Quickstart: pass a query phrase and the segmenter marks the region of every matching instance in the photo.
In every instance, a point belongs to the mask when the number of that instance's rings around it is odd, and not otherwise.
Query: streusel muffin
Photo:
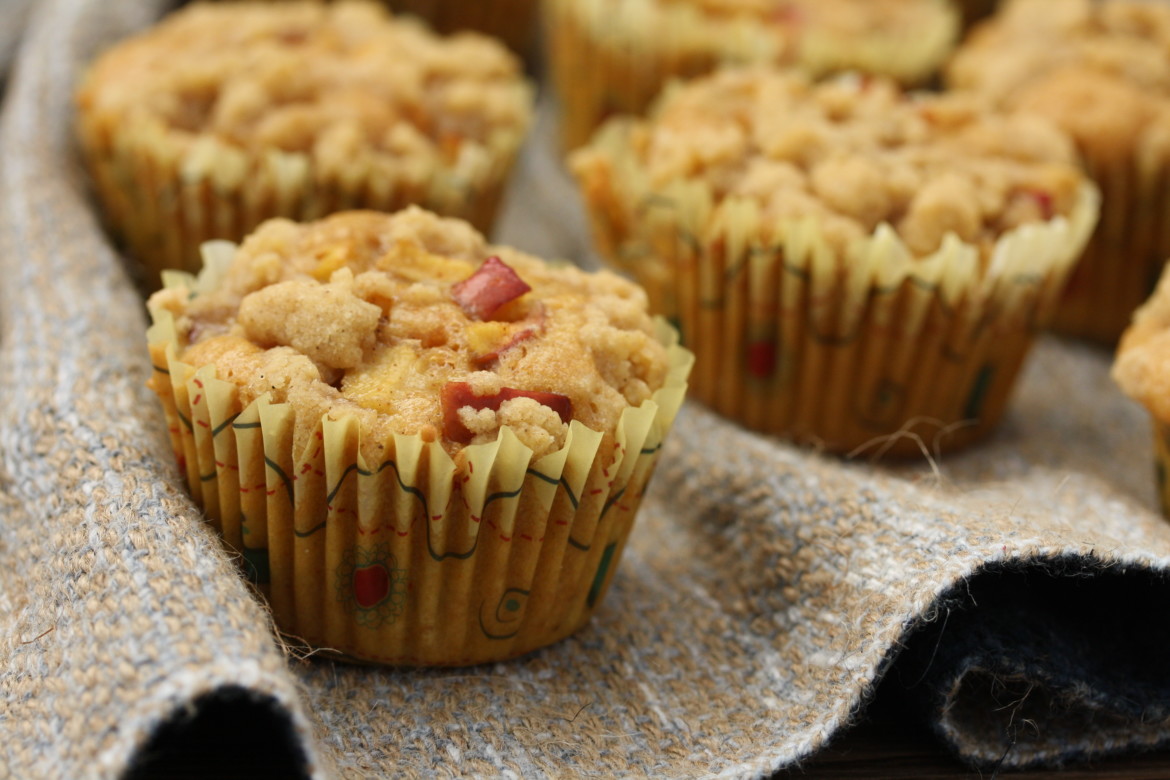
[[[363,660],[396,664],[459,665],[510,658],[562,638],[585,623],[609,585],[662,441],[684,396],[690,357],[664,323],[651,320],[642,290],[616,275],[553,266],[509,248],[489,246],[470,225],[413,208],[394,215],[348,211],[311,224],[267,221],[238,247],[222,242],[205,248],[208,263],[200,277],[168,273],[168,287],[151,297],[150,347],[155,371],[150,383],[164,403],[178,459],[194,496],[267,594],[279,627],[311,644]]]
[[[978,91],[1006,109],[1032,111],[1059,125],[1073,138],[1088,173],[1102,191],[1101,221],[1058,309],[1054,324],[1059,331],[1108,343],[1115,342],[1137,306],[1147,298],[1170,251],[1170,228],[1165,217],[1170,211],[1170,4],[1127,0],[1011,0],[967,39],[947,69],[947,81],[954,88]]]
[[[694,395],[718,411],[751,427],[846,453],[867,450],[913,455],[926,447],[958,447],[987,433],[1000,416],[1035,331],[1045,320],[1096,219],[1097,192],[1075,165],[1070,140],[1040,118],[992,113],[973,98],[904,94],[890,81],[853,75],[817,85],[791,72],[760,68],[725,70],[669,91],[648,120],[614,119],[572,158],[602,255],[646,285],[653,309],[674,319],[697,359]]]
[[[1112,371],[1113,378],[1123,391],[1146,407],[1151,419],[1155,445],[1155,462],[1159,496],[1164,514],[1170,519],[1170,386],[1170,271],[1164,271],[1154,292],[1135,312],[1131,323],[1120,339]]]
[[[211,238],[239,240],[264,219],[277,216],[311,220],[348,207],[394,210],[413,203],[468,220],[484,231],[490,226],[514,157],[530,122],[532,94],[516,59],[494,40],[471,34],[439,39],[418,22],[394,20],[379,4],[355,2],[192,4],[167,17],[159,25],[111,48],[90,67],[77,93],[78,135],[110,227],[155,277],[164,268],[198,269],[198,245]]]
[[[566,149],[577,148],[606,117],[617,113],[641,113],[670,79],[700,75],[723,63],[768,63],[798,67],[814,76],[851,69],[887,75],[909,84],[924,82],[939,68],[955,43],[959,25],[958,12],[949,0],[544,0],[543,16],[547,57],[561,106],[561,138]]]

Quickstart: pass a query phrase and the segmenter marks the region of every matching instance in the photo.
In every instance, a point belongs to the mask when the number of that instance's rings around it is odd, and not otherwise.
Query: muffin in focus
[[[1164,271],[1152,296],[1135,311],[1131,324],[1121,337],[1112,370],[1112,377],[1125,393],[1145,406],[1151,418],[1154,436],[1159,496],[1164,514],[1170,518],[1170,481],[1167,477],[1170,472],[1170,272]]]
[[[239,246],[219,241],[204,248],[208,263],[199,278],[168,272],[167,287],[149,299],[154,324],[148,335],[154,371],[150,384],[163,401],[177,457],[193,496],[266,594],[280,629],[312,645],[371,662],[417,665],[463,665],[511,658],[563,638],[586,622],[610,583],[662,442],[685,393],[690,356],[667,325],[650,317],[642,290],[614,274],[553,266],[509,248],[489,246],[470,225],[413,208],[398,213],[346,212],[312,223],[267,221]]]
[[[602,256],[647,287],[652,309],[676,322],[697,360],[691,389],[706,405],[754,429],[815,444],[830,451],[916,454],[927,448],[955,448],[985,435],[1000,417],[1035,332],[1045,321],[1096,219],[1097,192],[1074,164],[1071,143],[1056,129],[1034,116],[994,114],[973,98],[904,94],[890,81],[852,75],[817,85],[793,73],[759,68],[727,69],[667,92],[647,120],[614,118],[572,159]]]
[[[440,39],[415,22],[393,19],[378,4],[353,2],[328,5],[301,2],[195,4],[181,9],[151,29],[116,45],[94,61],[77,91],[77,132],[110,228],[146,268],[155,286],[163,268],[199,269],[199,244],[210,239],[239,240],[264,219],[280,216],[308,221],[348,207],[392,211],[413,204],[469,220],[483,231],[490,227],[507,177],[531,118],[532,93],[515,58],[496,42],[471,34]]]
[[[581,145],[604,119],[614,114],[641,113],[669,80],[708,73],[721,63],[768,63],[797,67],[815,76],[852,69],[886,75],[910,85],[925,82],[941,66],[956,41],[959,25],[958,12],[949,0],[544,0],[543,17],[547,58],[561,105],[561,139],[566,150]]]
[[[1007,0],[997,14],[974,31],[947,68],[947,82],[953,88],[977,91],[1005,109],[1032,111],[1056,123],[1074,139],[1085,168],[1102,192],[1101,219],[1084,258],[1073,276],[1054,320],[1054,328],[1068,334],[1113,344],[1127,324],[1134,309],[1148,297],[1170,251],[1170,234],[1165,217],[1170,211],[1170,4],[1127,0]]]

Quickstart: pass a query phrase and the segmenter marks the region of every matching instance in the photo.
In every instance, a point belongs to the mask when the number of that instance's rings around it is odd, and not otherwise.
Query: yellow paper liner
[[[1170,166],[1161,154],[1143,155],[1139,150],[1126,155],[1111,154],[1105,157],[1089,148],[1081,148],[1082,160],[1088,176],[1096,182],[1102,193],[1101,218],[1080,262],[1071,277],[1053,320],[1053,329],[1064,334],[1113,346],[1130,322],[1132,314],[1152,293],[1170,251],[1170,187]]]
[[[162,271],[173,268],[196,273],[200,266],[199,246],[208,240],[240,240],[266,219],[280,217],[307,222],[341,210],[364,209],[394,212],[414,203],[442,215],[463,218],[484,233],[490,232],[508,176],[525,133],[522,129],[498,132],[476,153],[459,153],[424,176],[409,178],[398,171],[357,160],[349,167],[324,178],[307,154],[270,149],[253,155],[208,136],[193,141],[153,120],[123,125],[113,130],[81,111],[78,118],[78,136],[109,228],[147,270],[147,284],[158,288]]]
[[[546,56],[560,105],[560,135],[563,148],[568,151],[584,144],[603,120],[615,114],[641,114],[669,81],[697,76],[712,70],[720,63],[768,62],[799,67],[816,76],[851,68],[890,76],[910,86],[928,80],[947,56],[957,37],[959,22],[955,9],[943,2],[931,5],[938,24],[924,24],[914,35],[893,40],[874,35],[850,36],[848,40],[811,30],[804,30],[798,44],[753,16],[736,19],[713,19],[686,3],[668,3],[657,0],[544,0],[542,11]]]
[[[213,365],[195,369],[179,360],[173,315],[161,309],[147,335],[154,371],[150,385],[161,397],[177,458],[193,496],[229,546],[239,552],[248,575],[267,597],[279,629],[311,646],[353,659],[395,665],[467,665],[512,658],[559,640],[585,624],[607,591],[665,436],[684,397],[693,357],[677,343],[677,333],[659,319],[659,337],[668,347],[670,367],[665,385],[642,405],[625,411],[612,438],[572,421],[564,448],[533,462],[530,450],[505,426],[494,443],[466,447],[457,465],[439,443],[399,434],[381,443],[384,459],[374,464],[363,456],[363,433],[353,417],[322,417],[303,452],[293,452],[295,411],[263,397],[244,407],[234,384],[218,380]],[[200,288],[216,271],[196,280],[185,274],[168,273],[167,283]]]
[[[598,247],[610,262],[634,276],[648,291],[652,310],[669,318],[697,358],[691,393],[720,413],[758,431],[781,435],[838,453],[908,455],[956,449],[985,435],[1002,416],[1019,368],[1037,332],[1049,320],[1063,285],[1094,225],[1098,206],[1097,189],[1086,183],[1071,217],[1022,227],[999,238],[987,271],[982,270],[977,248],[949,235],[935,255],[915,259],[887,224],[840,256],[832,251],[813,222],[768,223],[753,200],[729,198],[717,204],[707,185],[693,180],[654,190],[620,141],[622,123],[612,123],[594,143],[609,155],[607,166],[578,170]]]

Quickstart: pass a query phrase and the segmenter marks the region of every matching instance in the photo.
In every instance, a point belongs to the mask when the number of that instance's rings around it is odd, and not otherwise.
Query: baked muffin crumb
[[[612,273],[589,274],[574,268],[554,268],[535,258],[504,247],[492,247],[462,223],[412,208],[394,215],[352,211],[300,226],[280,219],[265,223],[241,245],[217,289],[189,298],[172,289],[155,294],[150,305],[173,311],[183,349],[178,358],[194,366],[215,364],[219,377],[237,384],[245,405],[267,392],[273,401],[295,404],[299,420],[319,420],[323,414],[355,414],[375,442],[393,434],[440,433],[445,447],[454,454],[464,445],[491,441],[505,425],[539,457],[563,446],[571,419],[611,436],[624,410],[647,400],[666,381],[667,359],[639,288]],[[500,301],[496,287],[466,294],[466,281],[496,267],[523,280]],[[489,308],[468,307],[467,295],[497,296]]]

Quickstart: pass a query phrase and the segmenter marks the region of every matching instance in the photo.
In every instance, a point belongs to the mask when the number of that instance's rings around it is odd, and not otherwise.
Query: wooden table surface
[[[841,734],[833,743],[803,765],[780,772],[773,780],[796,780],[908,778],[939,779],[969,778],[983,780],[999,777],[1021,780],[1056,777],[1062,780],[1100,780],[1104,778],[1129,778],[1135,780],[1165,780],[1170,777],[1170,749],[1074,764],[1057,771],[1051,769],[1019,772],[974,771],[960,764],[924,729],[907,726],[894,709],[878,703],[873,717]],[[144,752],[145,760],[125,780],[144,780],[210,778],[229,780],[248,778],[297,778],[293,749],[283,741],[285,735],[263,707],[238,702],[208,704],[191,722],[166,728]]]

